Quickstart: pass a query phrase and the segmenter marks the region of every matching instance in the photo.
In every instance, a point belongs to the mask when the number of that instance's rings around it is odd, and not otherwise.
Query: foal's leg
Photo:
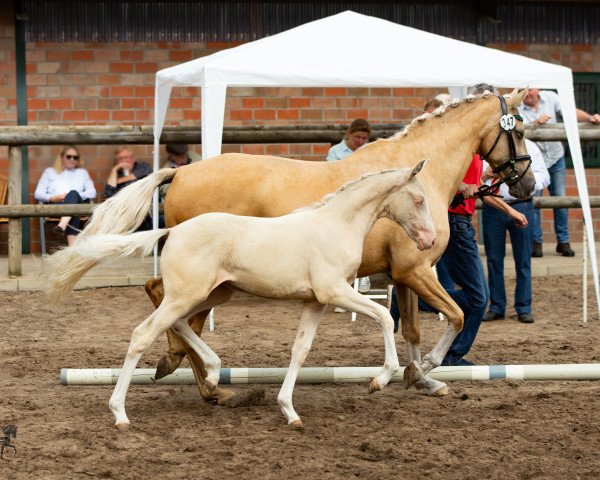
[[[384,340],[385,352],[385,360],[381,373],[372,380],[369,387],[369,393],[380,390],[387,385],[392,377],[400,369],[397,355],[393,330],[394,328],[394,322],[387,308],[380,305],[354,290],[352,286],[344,282],[329,291],[326,295],[327,299],[327,303],[352,311],[369,316],[378,322],[382,328]]]
[[[160,307],[142,322],[139,326],[134,329],[124,364],[109,403],[109,406],[115,417],[115,426],[120,429],[126,429],[129,425],[129,421],[126,414],[124,404],[128,388],[136,366],[142,355],[161,333],[165,331],[171,324],[179,318],[178,312],[173,310],[170,305],[163,303]]]
[[[278,396],[278,403],[289,424],[296,428],[302,428],[302,423],[300,418],[295,411],[292,404],[292,396],[295,383],[300,368],[309,352],[319,323],[326,306],[316,302],[305,302],[303,308],[300,322],[295,340],[292,349],[292,354],[290,364]]]
[[[211,388],[205,384],[206,370],[203,361],[197,354],[177,333],[174,329],[170,328],[167,332],[169,347],[167,352],[159,361],[155,376],[157,380],[168,375],[177,369],[183,359],[187,355],[195,377],[198,389],[203,399],[208,402],[220,405],[232,405],[236,396],[235,391],[219,387]],[[164,297],[162,277],[147,280],[145,287],[147,294],[157,309]],[[210,309],[191,315],[188,322],[194,332],[200,336]],[[213,297],[214,290],[207,300],[216,305],[225,303],[231,296],[220,301]]]
[[[408,353],[410,362],[422,363],[420,347],[420,331],[418,311],[418,297],[410,289],[403,285],[395,284],[400,312],[400,318],[402,329],[402,334],[407,345]],[[448,388],[446,384],[431,378],[429,376],[425,376],[415,383],[415,387],[428,395],[437,396],[444,396],[448,394]]]

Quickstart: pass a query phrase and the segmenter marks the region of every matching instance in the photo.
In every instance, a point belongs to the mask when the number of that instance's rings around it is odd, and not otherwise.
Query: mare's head
[[[427,197],[422,183],[417,175],[421,170],[427,161],[422,159],[413,169],[403,169],[396,171],[401,173],[398,187],[387,199],[381,216],[391,219],[401,225],[411,239],[415,241],[419,250],[428,250],[435,244],[436,232],[429,210]]]
[[[509,193],[516,198],[527,198],[531,196],[535,185],[535,180],[531,167],[531,159],[527,152],[524,137],[524,125],[517,108],[527,93],[527,88],[520,91],[516,89],[509,94],[489,99],[486,101],[496,103],[497,115],[491,115],[490,120],[482,130],[483,136],[479,153],[484,157],[498,175],[509,187]]]

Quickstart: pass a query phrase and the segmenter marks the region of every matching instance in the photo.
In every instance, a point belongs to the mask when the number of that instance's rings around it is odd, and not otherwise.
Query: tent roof
[[[568,68],[493,49],[455,40],[350,11],[305,24],[284,32],[159,71],[157,75],[157,85],[164,86],[184,85],[189,86],[217,85],[242,86],[412,86],[462,86],[475,84],[484,81],[500,87],[514,87],[526,82],[535,87],[553,87],[570,85],[572,74]]]
[[[202,150],[204,159],[220,153],[224,116],[226,90],[228,86],[347,86],[396,87],[400,86],[461,87],[486,82],[498,87],[533,86],[540,88],[557,88],[560,99],[586,225],[597,303],[600,310],[600,284],[596,259],[593,225],[578,134],[572,74],[569,68],[451,39],[375,18],[348,11],[321,19],[278,34],[159,71],[156,77],[154,138],[154,167],[159,168],[159,142],[172,86],[202,86]],[[156,203],[154,215],[158,217],[158,207]]]

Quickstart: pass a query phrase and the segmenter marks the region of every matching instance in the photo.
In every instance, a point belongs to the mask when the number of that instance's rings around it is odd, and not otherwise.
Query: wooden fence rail
[[[12,218],[16,219],[25,218],[72,216],[88,216],[98,204],[60,205],[30,204],[25,205],[4,205],[0,206],[0,218]],[[581,201],[579,197],[571,196],[563,197],[534,197],[534,207],[543,209],[558,208],[581,208]],[[591,208],[600,208],[600,196],[589,196]],[[164,211],[162,203],[159,207],[160,214]],[[477,202],[477,209],[481,208],[480,202]]]
[[[153,144],[152,126],[82,126],[66,127],[0,126],[0,145],[16,146],[27,145],[54,145],[75,144],[79,145],[122,144]],[[296,126],[263,126],[225,127],[223,133],[223,144],[276,143],[332,143],[339,142],[343,135],[347,125],[300,125]],[[165,127],[161,135],[161,143],[201,144],[201,129],[196,127]],[[552,125],[526,125],[527,138],[536,141],[557,140],[566,141],[566,134],[562,123]],[[405,127],[400,124],[372,124],[372,138],[389,137]],[[600,126],[579,124],[580,140],[600,140]]]
[[[153,144],[153,130],[151,126],[76,126],[72,127],[56,126],[0,126],[0,145],[9,146],[9,194],[7,206],[0,206],[0,217],[9,217],[8,240],[8,273],[10,277],[22,276],[21,245],[22,241],[21,218],[46,216],[83,215],[87,214],[93,209],[94,205],[21,205],[22,156],[21,146],[76,144],[80,145],[123,144]],[[300,125],[296,126],[272,126],[226,127],[223,132],[223,144],[270,143],[337,143],[342,137],[347,125]],[[168,143],[201,144],[201,129],[193,127],[165,127],[162,133],[160,143]],[[527,137],[534,141],[567,140],[563,124],[538,126],[526,125]],[[575,208],[582,206],[578,197],[534,199],[534,205],[544,208],[566,207]],[[403,128],[401,124],[373,124],[373,138],[390,136]],[[580,140],[600,140],[600,126],[579,124]],[[592,209],[600,207],[600,197],[590,197]]]

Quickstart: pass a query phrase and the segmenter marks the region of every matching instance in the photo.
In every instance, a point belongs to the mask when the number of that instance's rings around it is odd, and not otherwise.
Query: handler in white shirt
[[[34,196],[36,200],[46,203],[61,204],[78,204],[90,201],[95,198],[97,194],[92,180],[88,172],[83,166],[83,162],[77,147],[72,145],[63,147],[53,166],[46,169],[43,173],[36,188]],[[66,235],[69,247],[75,242],[76,235],[79,233],[81,224],[79,217],[61,217],[59,223],[53,228],[54,232],[60,235]]]
[[[523,323],[533,323],[534,319],[532,314],[531,261],[531,254],[533,243],[533,225],[534,211],[532,199],[521,201],[509,195],[507,185],[502,182],[499,192],[505,202],[527,217],[528,225],[524,228],[519,228],[509,216],[485,204],[483,205],[482,221],[484,244],[486,254],[490,297],[490,305],[489,310],[484,317],[483,321],[491,321],[505,319],[506,297],[504,278],[504,259],[506,251],[506,232],[508,231],[512,245],[516,276],[516,282],[514,304],[518,320]],[[528,151],[532,159],[531,168],[536,180],[535,189],[532,195],[542,191],[550,182],[550,177],[540,149],[531,141],[525,140]],[[489,185],[497,179],[488,164],[484,162],[484,174],[482,180]]]

